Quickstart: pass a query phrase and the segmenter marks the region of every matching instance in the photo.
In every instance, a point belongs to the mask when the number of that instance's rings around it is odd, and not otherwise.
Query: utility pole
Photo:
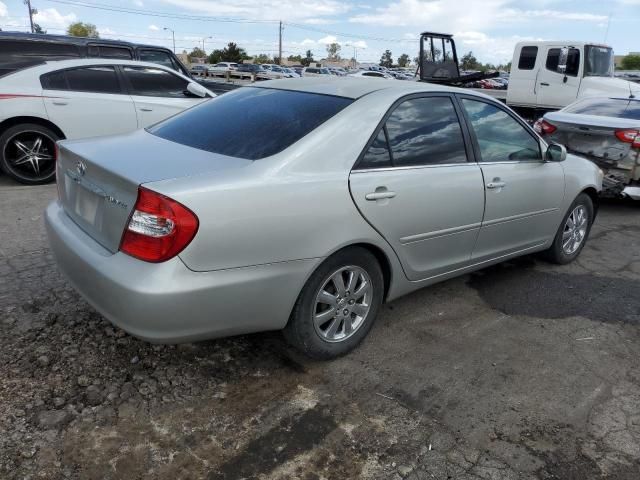
[[[28,6],[29,16],[31,33],[34,33],[33,14],[33,10],[31,6],[30,0],[24,0],[24,4]]]
[[[166,27],[164,27],[163,30],[167,31],[167,30],[172,32],[173,46],[173,51],[175,55],[176,46],[175,48],[175,33],[173,29]]]
[[[202,40],[202,49],[204,53],[205,51],[205,42],[207,39],[211,39],[214,37],[210,36],[208,37],[204,37]]]
[[[279,51],[278,64],[282,66],[282,39],[283,25],[281,20],[279,23]]]

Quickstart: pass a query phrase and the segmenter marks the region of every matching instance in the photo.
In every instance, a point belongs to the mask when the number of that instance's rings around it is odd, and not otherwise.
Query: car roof
[[[306,77],[289,79],[264,81],[254,87],[265,88],[270,88],[338,96],[356,99],[373,92],[383,90],[393,90],[400,95],[413,93],[428,92],[451,92],[466,93],[493,100],[490,96],[477,92],[472,92],[468,90],[423,82],[400,81],[393,79],[358,77],[345,77],[325,76],[323,77]]]
[[[26,32],[4,31],[0,31],[0,40],[23,40],[53,43],[67,43],[75,45],[84,45],[93,44],[109,46],[124,46],[132,48],[147,48],[159,50],[170,51],[168,48],[161,46],[135,43],[121,40],[99,38],[79,37],[65,35],[45,34],[30,33]]]

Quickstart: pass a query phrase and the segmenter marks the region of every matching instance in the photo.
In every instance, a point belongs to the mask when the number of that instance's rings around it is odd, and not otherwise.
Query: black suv
[[[0,76],[4,75],[16,70],[49,60],[55,60],[81,58],[108,58],[138,60],[160,64],[180,72],[191,78],[190,73],[171,50],[160,46],[142,45],[123,41],[76,37],[60,35],[36,34],[17,32],[0,32]]]

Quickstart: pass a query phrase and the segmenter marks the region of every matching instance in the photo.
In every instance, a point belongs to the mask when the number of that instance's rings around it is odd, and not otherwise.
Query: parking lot
[[[289,351],[276,332],[180,346],[154,346],[138,340],[113,327],[78,296],[58,273],[47,246],[42,219],[44,206],[56,196],[56,186],[24,187],[1,177],[0,260],[0,478],[31,478],[338,479],[355,478],[390,479],[638,479],[640,463],[640,205],[607,201],[602,207],[585,250],[576,262],[562,268],[528,257],[430,287],[385,306],[371,334],[353,354],[331,362],[311,362]]]

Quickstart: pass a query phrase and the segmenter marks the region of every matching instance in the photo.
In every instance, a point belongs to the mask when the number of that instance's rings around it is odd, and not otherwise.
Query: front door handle
[[[68,103],[67,101],[59,100],[54,100],[52,101],[53,105],[61,106],[65,106],[69,104]]]
[[[392,191],[378,191],[370,193],[369,193],[365,195],[365,199],[369,201],[373,201],[394,198],[396,195],[396,193]]]
[[[540,85],[543,86],[550,86],[550,84],[546,82],[541,82]]]
[[[146,107],[142,107],[141,106],[140,111],[147,112],[151,112],[154,110],[151,108]]]
[[[501,181],[498,181],[494,180],[494,181],[487,183],[486,187],[489,189],[495,189],[502,188],[506,186],[506,183]]]

